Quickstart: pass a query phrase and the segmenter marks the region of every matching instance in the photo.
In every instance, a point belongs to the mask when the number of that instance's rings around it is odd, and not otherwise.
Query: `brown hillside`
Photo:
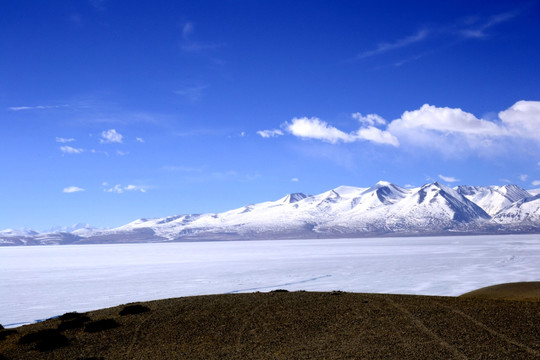
[[[4,333],[0,342],[0,359],[244,359],[508,359],[540,359],[540,303],[483,299],[346,293],[274,292],[190,297],[148,302],[128,307],[122,306],[80,314],[67,314],[60,318],[15,329],[16,333]]]
[[[461,295],[461,297],[468,298],[502,299],[511,300],[519,300],[540,301],[540,282],[518,282],[514,283],[500,284],[486,287]]]

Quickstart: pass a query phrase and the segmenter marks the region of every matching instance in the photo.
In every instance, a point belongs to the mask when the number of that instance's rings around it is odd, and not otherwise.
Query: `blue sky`
[[[514,183],[528,189],[540,187],[540,3],[536,1],[243,1],[126,1],[110,0],[70,1],[22,1],[4,1],[0,5],[0,116],[1,186],[0,229],[28,227],[39,230],[82,222],[101,227],[119,226],[141,217],[157,217],[186,213],[218,212],[252,203],[274,200],[292,192],[319,193],[341,185],[366,187],[384,179],[403,186],[417,186],[436,180],[447,184],[496,185]]]

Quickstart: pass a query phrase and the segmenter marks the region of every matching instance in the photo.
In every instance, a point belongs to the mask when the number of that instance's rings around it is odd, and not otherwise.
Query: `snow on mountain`
[[[455,188],[458,192],[479,206],[491,216],[494,216],[503,209],[520,200],[530,197],[531,194],[517,185],[506,185],[502,186],[459,186]]]
[[[500,224],[536,224],[540,223],[540,194],[531,197],[522,199],[502,210],[493,219],[493,221]]]
[[[49,233],[58,233],[62,232],[69,233],[79,232],[83,232],[94,229],[95,228],[90,225],[85,223],[77,223],[70,226],[56,226],[44,232]]]
[[[538,189],[531,189],[527,190],[528,192],[529,193],[534,196],[540,194],[540,188]]]
[[[474,223],[489,219],[489,215],[473,203],[452,189],[436,182],[416,189],[406,190],[401,188],[399,193],[394,193],[393,202],[389,202],[372,214],[368,214],[384,224],[384,228],[389,231],[422,231],[426,232],[433,231],[439,231],[466,223]]]
[[[452,232],[473,233],[477,232],[488,233],[492,231],[540,231],[540,194],[532,198],[530,193],[515,185],[482,187],[462,186],[451,188],[436,182],[413,189],[407,189],[381,180],[372,187],[364,188],[341,186],[317,195],[307,195],[300,193],[289,194],[278,200],[248,205],[221,213],[175,215],[163,218],[136,220],[128,224],[112,229],[93,229],[86,225],[75,225],[70,234],[66,228],[61,231],[46,233],[17,233],[12,230],[0,231],[0,245],[41,244],[143,242],[293,238],[378,236],[388,234],[402,235],[437,234]]]
[[[7,236],[5,237],[12,236],[31,236],[36,235],[39,233],[35,231],[30,229],[24,228],[20,228],[22,229],[9,229],[1,230],[0,232],[0,236]]]

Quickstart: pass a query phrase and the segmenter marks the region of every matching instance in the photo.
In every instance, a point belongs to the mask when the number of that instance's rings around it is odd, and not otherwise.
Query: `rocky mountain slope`
[[[460,186],[452,188],[436,182],[418,188],[408,189],[382,181],[369,188],[342,186],[318,195],[311,196],[299,193],[290,194],[278,200],[249,205],[221,213],[179,215],[154,219],[140,219],[115,229],[93,229],[87,226],[81,227],[71,232],[63,231],[40,233],[29,231],[18,232],[11,230],[0,231],[0,245],[22,245],[181,241],[277,239],[296,238],[430,235],[456,233],[469,233],[540,232],[540,195],[534,195],[515,185],[481,187],[477,186]]]

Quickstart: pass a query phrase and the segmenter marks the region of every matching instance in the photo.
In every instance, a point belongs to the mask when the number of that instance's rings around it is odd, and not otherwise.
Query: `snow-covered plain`
[[[6,326],[16,326],[55,316],[71,311],[85,311],[132,302],[193,295],[263,291],[281,288],[288,290],[370,292],[453,296],[481,287],[497,283],[540,280],[540,235],[500,235],[496,236],[473,236],[292,240],[130,244],[15,247],[0,247],[0,323]]]

